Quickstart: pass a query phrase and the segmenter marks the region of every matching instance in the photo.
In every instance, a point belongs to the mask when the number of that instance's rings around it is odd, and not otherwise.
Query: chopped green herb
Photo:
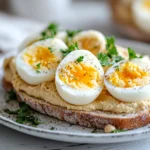
[[[80,32],[82,31],[80,30],[67,30],[66,33],[67,31],[67,36],[71,38],[73,37]]]
[[[103,53],[99,53],[97,57],[98,57],[98,61],[99,60],[101,65],[104,66],[108,66],[112,65],[112,63],[110,59],[107,54]]]
[[[54,37],[57,33],[59,29],[58,25],[56,23],[53,23],[49,24],[47,28],[41,33],[42,38],[39,40],[44,40],[50,38],[54,38]]]
[[[52,47],[48,47],[48,49],[50,50],[51,54],[54,50]]]
[[[8,95],[7,103],[8,102],[12,100],[16,100],[17,97],[15,92],[12,90],[7,93]]]
[[[106,40],[107,42],[106,47],[107,53],[99,53],[97,57],[98,57],[98,59],[100,62],[102,66],[108,66],[113,65],[113,64],[122,60],[123,60],[123,57],[119,56],[119,55],[116,48],[115,44],[115,40],[114,37],[107,37]]]
[[[51,127],[50,130],[54,130],[55,128],[56,127]]]
[[[116,68],[115,69],[118,71],[119,71],[119,65],[114,67]]]
[[[76,61],[78,62],[82,62],[84,58],[84,56],[80,56]]]
[[[125,132],[125,130],[121,130],[117,129],[111,132],[112,133],[116,133]]]
[[[142,54],[141,56],[137,56],[135,51],[133,49],[129,48],[128,49],[129,60],[131,60],[135,58],[143,58]]]
[[[7,109],[4,110],[5,113],[12,115],[16,115],[16,122],[20,123],[21,124],[27,123],[32,126],[36,126],[40,124],[41,123],[40,121],[36,116],[32,115],[32,111],[28,105],[23,102],[22,102],[20,103],[19,104],[20,108],[14,111]]]
[[[77,43],[72,43],[67,49],[63,50],[61,50],[62,53],[64,57],[70,53],[71,52],[75,50],[78,50],[79,49]]]
[[[37,69],[40,69],[41,63],[39,63],[36,65]]]
[[[97,129],[95,129],[90,132],[92,133],[97,133],[98,132]]]
[[[38,70],[36,70],[36,73],[42,73]]]

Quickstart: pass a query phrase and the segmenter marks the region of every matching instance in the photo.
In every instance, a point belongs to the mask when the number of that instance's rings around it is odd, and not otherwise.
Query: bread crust
[[[135,114],[115,114],[107,112],[101,111],[93,111],[89,112],[83,111],[69,110],[65,108],[53,105],[49,103],[43,101],[43,100],[35,98],[29,95],[22,91],[20,91],[16,93],[19,101],[25,102],[27,104],[33,109],[39,112],[65,121],[72,124],[76,124],[83,127],[95,128],[100,129],[104,129],[104,127],[108,124],[110,124],[114,126],[118,129],[121,129],[126,130],[138,128],[150,123],[150,110],[147,110],[141,111]],[[4,79],[3,80],[3,86],[6,91],[10,91],[13,88],[10,82],[9,82]]]

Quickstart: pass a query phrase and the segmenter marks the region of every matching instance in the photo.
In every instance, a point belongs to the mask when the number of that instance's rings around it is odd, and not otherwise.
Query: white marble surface
[[[0,125],[0,150],[149,150],[150,146],[150,139],[140,140],[140,141],[124,143],[116,144],[108,144],[110,145],[100,144],[95,145],[93,144],[82,144],[68,143],[43,139],[31,136],[21,133]]]

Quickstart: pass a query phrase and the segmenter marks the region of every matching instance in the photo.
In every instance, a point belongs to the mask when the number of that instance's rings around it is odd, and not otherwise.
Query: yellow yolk
[[[93,37],[86,38],[88,37],[84,38],[83,38],[78,41],[77,42],[80,49],[83,49],[88,50],[94,54],[95,55],[97,55],[99,53],[100,47],[99,41],[95,38]]]
[[[50,50],[49,48],[43,46],[39,46],[34,48],[29,48],[25,53],[23,56],[24,61],[35,69],[39,69],[37,68],[37,64],[40,64],[40,69],[49,69],[47,70],[54,68],[56,68],[57,67],[59,62],[57,60],[55,56]]]
[[[66,84],[74,88],[91,88],[99,86],[101,83],[100,76],[97,70],[91,66],[88,66],[82,63],[72,62],[71,62],[67,64],[64,68],[60,69],[59,74],[59,78]]]
[[[142,69],[137,65],[130,62],[127,62],[125,63],[121,65],[120,65],[119,69],[115,69],[117,70],[108,76],[108,80],[114,85],[120,87],[128,88],[129,87],[140,86],[145,85],[150,83],[150,73],[145,71]]]
[[[143,3],[143,7],[147,9],[150,9],[150,0],[144,0]]]

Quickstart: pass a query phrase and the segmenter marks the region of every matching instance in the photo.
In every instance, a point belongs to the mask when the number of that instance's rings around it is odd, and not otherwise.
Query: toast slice
[[[65,108],[53,105],[42,100],[31,96],[22,91],[20,91],[16,93],[19,101],[25,102],[27,104],[33,109],[39,112],[65,121],[72,124],[76,124],[80,126],[100,129],[104,129],[104,127],[108,124],[110,124],[114,126],[118,129],[128,130],[131,129],[138,128],[147,124],[150,123],[150,110],[148,109],[141,111],[137,113],[131,114],[117,114],[108,112],[100,111],[91,111],[89,112],[85,111],[69,110]],[[10,91],[13,87],[12,84],[4,79],[3,80],[3,86],[6,91]]]

